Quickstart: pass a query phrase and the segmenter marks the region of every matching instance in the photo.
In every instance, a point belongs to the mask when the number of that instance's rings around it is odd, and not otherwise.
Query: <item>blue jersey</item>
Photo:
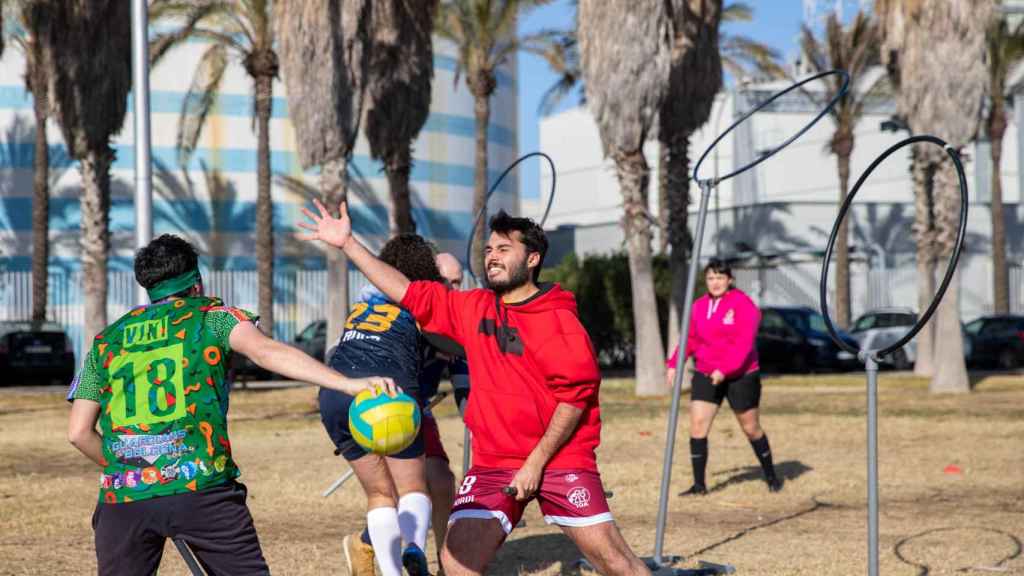
[[[421,349],[425,345],[412,315],[389,300],[381,293],[373,289],[366,289],[351,307],[342,336],[329,363],[330,367],[349,377],[383,376],[392,378],[408,394],[422,403],[418,376],[422,365]]]

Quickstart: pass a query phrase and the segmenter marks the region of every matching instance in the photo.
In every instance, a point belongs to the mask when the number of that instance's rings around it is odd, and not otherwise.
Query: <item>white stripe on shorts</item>
[[[544,519],[547,524],[552,524],[561,526],[578,527],[584,527],[613,521],[612,513],[608,512],[585,517],[558,516],[550,515],[544,515]]]
[[[509,519],[504,512],[498,511],[479,509],[466,509],[453,512],[449,517],[448,524],[450,525],[456,521],[463,518],[480,519],[495,519],[499,521],[506,535],[512,532],[513,527]]]

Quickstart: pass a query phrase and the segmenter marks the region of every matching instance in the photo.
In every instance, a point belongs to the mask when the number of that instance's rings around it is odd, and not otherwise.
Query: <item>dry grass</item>
[[[726,408],[712,432],[708,498],[672,498],[665,552],[736,565],[738,575],[849,575],[866,571],[865,405],[861,375],[766,379],[763,400],[764,423],[786,485],[780,494],[767,494],[749,446]],[[888,575],[1024,573],[1021,545],[1024,535],[1024,377],[982,378],[969,396],[930,396],[923,380],[885,374],[880,390],[881,572]],[[268,561],[278,575],[344,573],[340,538],[362,525],[363,501],[353,481],[326,501],[319,493],[346,468],[332,453],[315,411],[315,390],[303,388],[271,391],[238,391],[233,395],[231,435]],[[96,571],[89,520],[96,501],[95,470],[63,440],[67,407],[56,390],[6,389],[0,393],[0,574],[85,573]],[[616,492],[611,505],[627,540],[639,554],[652,553],[667,400],[632,397],[629,380],[608,380],[603,387],[604,433],[600,457],[606,487]],[[527,527],[516,530],[491,571],[495,574],[571,574],[576,551],[557,529],[545,526],[534,506],[526,515]],[[463,428],[448,402],[439,411],[442,433],[458,474]],[[685,418],[681,421],[672,493],[690,485]],[[160,574],[186,574],[183,563],[169,546]],[[960,466],[961,474],[944,473],[948,464]]]

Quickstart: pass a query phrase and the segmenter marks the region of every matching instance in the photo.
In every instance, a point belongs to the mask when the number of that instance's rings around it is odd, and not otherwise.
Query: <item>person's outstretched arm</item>
[[[251,322],[240,322],[230,331],[230,345],[232,350],[244,354],[260,367],[292,379],[311,383],[343,392],[353,396],[366,389],[383,392],[393,397],[399,390],[391,378],[375,377],[355,379],[348,378],[317,361],[300,350],[267,337]]]
[[[313,200],[319,215],[303,207],[302,212],[311,222],[299,221],[298,226],[311,232],[296,234],[297,239],[308,241],[321,241],[329,245],[343,250],[346,255],[366,276],[369,281],[394,302],[402,302],[410,283],[407,277],[395,268],[380,260],[352,235],[351,220],[348,214],[346,202],[341,202],[339,209],[339,217],[334,219],[319,200]]]

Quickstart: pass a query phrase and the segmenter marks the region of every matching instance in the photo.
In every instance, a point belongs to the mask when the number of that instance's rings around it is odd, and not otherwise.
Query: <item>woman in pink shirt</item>
[[[723,260],[713,259],[703,269],[708,292],[693,303],[685,357],[695,359],[690,408],[690,446],[694,485],[679,495],[702,495],[707,493],[705,474],[708,456],[708,434],[723,399],[727,398],[762,467],[769,490],[773,492],[780,490],[782,485],[775,473],[768,439],[759,422],[759,405],[761,389],[756,340],[761,314],[755,303],[744,292],[734,287],[731,269]],[[678,346],[668,361],[668,378],[670,383],[674,380],[678,351]]]

